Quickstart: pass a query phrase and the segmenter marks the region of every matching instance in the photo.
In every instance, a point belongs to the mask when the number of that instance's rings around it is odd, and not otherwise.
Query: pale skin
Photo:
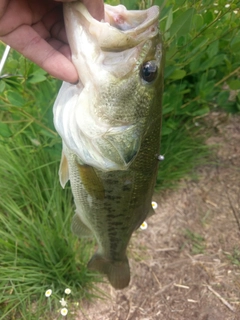
[[[77,71],[71,61],[71,54],[66,35],[63,17],[62,2],[70,2],[75,0],[0,0],[0,40],[7,44],[38,65],[53,76],[62,80],[72,83],[76,83],[78,79]],[[94,18],[100,20],[104,18],[104,7],[103,0],[81,0],[85,5]]]

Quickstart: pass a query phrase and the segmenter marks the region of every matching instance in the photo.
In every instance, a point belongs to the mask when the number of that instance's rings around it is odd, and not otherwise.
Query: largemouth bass
[[[63,142],[63,148],[59,174],[62,187],[70,180],[76,208],[72,223],[72,231],[79,237],[95,236],[98,244],[98,250],[88,263],[88,267],[106,275],[114,288],[121,289],[127,286],[130,280],[130,271],[126,250],[132,234],[152,212],[151,201],[157,173],[160,142],[161,118],[161,103],[163,83],[162,43],[158,28],[159,9],[156,5],[144,11],[129,11],[122,5],[114,7],[105,4],[105,21],[100,22],[94,19],[80,2],[64,3],[64,15],[67,34],[72,53],[72,60],[79,74],[79,83],[75,85],[63,83],[54,106],[54,124]]]

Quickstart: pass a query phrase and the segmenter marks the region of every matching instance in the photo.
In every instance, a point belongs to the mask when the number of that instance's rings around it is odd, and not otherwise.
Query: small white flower
[[[52,291],[53,290],[49,289],[45,292],[45,296],[48,297],[50,297],[52,293]]]
[[[62,307],[66,307],[67,306],[67,302],[66,299],[65,301],[63,297],[59,302],[60,302]]]
[[[214,6],[218,6],[218,3],[213,3]]]
[[[62,316],[66,316],[68,312],[68,309],[66,308],[62,308],[61,311],[60,311]]]
[[[145,221],[141,224],[140,229],[142,230],[146,230],[148,226],[146,221]]]
[[[214,10],[214,12],[216,15],[219,11],[218,10]]]
[[[225,8],[229,8],[230,6],[230,4],[226,4],[225,7]]]
[[[67,288],[66,288],[64,292],[66,293],[64,294],[70,294],[71,293],[71,289]]]
[[[155,201],[152,201],[151,203],[152,207],[154,210],[157,209],[158,205]]]
[[[236,10],[232,11],[236,14],[239,12]]]

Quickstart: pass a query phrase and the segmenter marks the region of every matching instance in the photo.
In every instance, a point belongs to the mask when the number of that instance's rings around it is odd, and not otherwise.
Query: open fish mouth
[[[122,5],[115,6],[115,7],[105,4],[105,20],[100,22],[92,17],[82,3],[76,3],[69,5],[67,2],[64,7],[66,24],[68,24],[68,20],[77,16],[81,21],[81,25],[86,29],[88,28],[89,32],[95,39],[102,50],[109,50],[111,51],[128,49],[135,46],[147,38],[154,37],[158,32],[158,26],[159,8],[158,6],[154,6],[146,10],[138,11],[137,10],[129,11]],[[68,37],[70,40],[71,36],[68,31]]]

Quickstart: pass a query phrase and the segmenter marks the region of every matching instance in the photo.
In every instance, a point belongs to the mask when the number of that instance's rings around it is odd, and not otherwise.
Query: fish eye
[[[143,64],[140,71],[140,75],[142,79],[149,83],[156,79],[157,75],[158,68],[155,61],[148,61]]]

